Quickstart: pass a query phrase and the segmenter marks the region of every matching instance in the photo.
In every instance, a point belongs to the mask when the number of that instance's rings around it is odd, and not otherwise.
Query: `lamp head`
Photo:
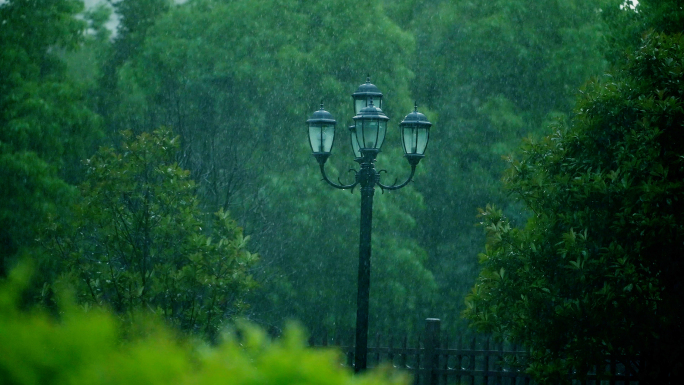
[[[387,123],[389,119],[382,111],[381,109],[375,106],[372,98],[369,105],[361,109],[359,113],[354,117],[356,132],[356,137],[361,153],[365,150],[375,150],[379,152],[385,138]]]
[[[376,106],[381,109],[382,107],[382,101],[383,95],[380,91],[374,84],[370,83],[370,76],[368,76],[366,82],[367,83],[362,84],[357,88],[356,92],[352,94],[354,105],[354,112],[357,116],[363,108],[369,106],[372,100]]]
[[[417,108],[417,104],[414,104],[414,111],[408,114],[399,125],[402,139],[402,144],[404,149],[405,155],[411,164],[417,164],[424,155],[429,138],[429,130],[432,125],[423,113],[418,112]]]
[[[336,122],[332,115],[327,111],[323,109],[323,104],[322,102],[319,111],[314,112],[312,116],[306,121],[308,126],[310,143],[313,155],[320,161],[323,160],[323,164],[330,154],[334,140],[335,128]]]

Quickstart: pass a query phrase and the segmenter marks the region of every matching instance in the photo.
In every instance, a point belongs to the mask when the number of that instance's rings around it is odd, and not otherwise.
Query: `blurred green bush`
[[[60,307],[56,315],[51,315],[40,309],[20,309],[20,298],[29,280],[31,269],[26,263],[13,270],[8,279],[0,281],[0,384],[285,384],[408,384],[408,376],[388,369],[374,370],[363,376],[353,376],[349,368],[343,367],[340,353],[331,349],[315,349],[307,347],[302,329],[290,326],[279,340],[271,341],[262,330],[245,323],[224,334],[222,343],[214,346],[176,335],[161,323],[144,314],[138,316],[132,327],[125,327],[106,310],[95,308],[86,311],[70,302],[68,294],[61,294]]]

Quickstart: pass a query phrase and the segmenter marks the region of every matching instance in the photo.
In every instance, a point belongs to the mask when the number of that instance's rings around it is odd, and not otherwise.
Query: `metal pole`
[[[369,312],[369,294],[370,284],[371,252],[372,208],[373,203],[374,187],[376,180],[376,173],[371,158],[361,164],[361,169],[359,173],[359,181],[361,185],[360,239],[359,254],[358,286],[356,328],[356,340],[354,369],[356,373],[364,371],[367,367],[367,350],[368,334]]]
[[[380,177],[374,165],[379,149],[362,149],[362,159],[357,159],[361,167],[356,173],[354,183],[346,185],[335,183],[326,176],[324,165],[330,153],[313,153],[319,164],[323,180],[332,186],[339,189],[353,189],[356,185],[361,185],[360,237],[357,306],[356,331],[356,342],[354,360],[354,369],[356,373],[362,372],[367,368],[368,346],[369,304],[371,257],[371,245],[372,211],[374,188],[376,184],[383,190],[397,190],[407,185],[413,178],[416,166],[422,156],[408,158],[411,169],[411,173],[407,180],[400,184],[385,185],[380,182]]]

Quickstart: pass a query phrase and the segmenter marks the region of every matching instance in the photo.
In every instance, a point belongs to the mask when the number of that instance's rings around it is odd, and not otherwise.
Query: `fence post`
[[[423,385],[437,385],[438,381],[438,377],[435,369],[437,369],[439,361],[436,350],[439,346],[440,328],[440,319],[432,318],[427,318],[426,320],[424,346],[424,358]]]
[[[485,341],[484,356],[483,378],[484,384],[488,384],[489,382],[489,368],[490,360],[489,362],[490,354],[490,337],[488,336]]]

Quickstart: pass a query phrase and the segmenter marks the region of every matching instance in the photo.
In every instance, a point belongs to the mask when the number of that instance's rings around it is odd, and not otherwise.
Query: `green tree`
[[[481,213],[488,237],[486,251],[480,256],[482,271],[468,300],[465,314],[479,329],[497,332],[505,338],[528,345],[532,350],[530,370],[541,383],[570,383],[567,374],[573,366],[581,376],[592,366],[603,363],[607,354],[638,360],[641,383],[671,383],[682,374],[684,312],[682,306],[684,294],[681,283],[684,266],[681,259],[684,241],[684,142],[681,135],[684,119],[684,39],[681,34],[672,36],[653,34],[648,36],[622,67],[592,82],[583,90],[570,126],[558,124],[553,135],[524,147],[522,159],[511,163],[506,175],[506,185],[533,214],[524,229],[514,229],[500,211],[489,207]]]
[[[97,107],[94,97],[97,93],[98,80],[100,81],[103,64],[110,54],[112,42],[111,41],[112,31],[109,30],[107,24],[112,14],[112,10],[110,6],[103,2],[83,12],[83,18],[87,24],[82,41],[77,50],[63,52],[63,57],[67,67],[67,72],[69,76],[73,81],[81,84],[87,91],[87,99],[92,110]]]
[[[601,15],[609,27],[610,33],[606,35],[609,45],[606,58],[613,65],[621,63],[627,55],[640,47],[643,38],[652,31],[668,34],[675,34],[681,32],[684,24],[684,9],[680,0],[606,0],[613,6],[603,7]]]
[[[79,161],[85,157],[97,131],[99,121],[86,107],[81,90],[66,78],[66,67],[60,58],[59,51],[75,49],[80,41],[85,23],[74,17],[82,8],[82,2],[71,0],[11,0],[0,3],[0,128],[0,234],[0,276],[4,274],[19,250],[32,245],[37,230],[44,226],[48,217],[67,205],[75,190],[67,184],[78,179]]]
[[[166,13],[172,6],[172,0],[119,0],[117,1],[110,1],[118,17],[118,23],[116,34],[111,43],[107,45],[98,53],[101,58],[95,66],[98,71],[97,86],[93,88],[93,97],[97,112],[102,115],[105,121],[106,133],[114,142],[119,131],[127,129],[131,129],[138,134],[137,126],[117,115],[118,106],[126,96],[121,94],[122,90],[118,83],[120,69],[130,58],[138,54],[142,48],[148,31],[162,15]],[[98,15],[93,13],[91,20],[95,21]]]
[[[187,171],[180,168],[175,161],[179,138],[172,138],[170,130],[160,129],[150,134],[144,133],[136,138],[129,132],[124,132],[124,142],[120,151],[105,147],[87,161],[87,179],[80,187],[81,198],[75,207],[74,234],[53,238],[52,248],[62,269],[76,275],[78,300],[86,304],[108,304],[118,313],[130,316],[141,309],[150,309],[185,331],[200,333],[213,338],[221,325],[244,309],[243,294],[253,286],[249,270],[258,257],[245,249],[248,238],[225,211],[217,212],[213,221],[205,225],[195,192],[196,188]]]
[[[673,34],[681,32],[684,24],[684,6],[680,0],[639,0],[637,7],[638,13],[642,13],[646,21],[644,29],[652,29],[657,32],[668,34]]]

